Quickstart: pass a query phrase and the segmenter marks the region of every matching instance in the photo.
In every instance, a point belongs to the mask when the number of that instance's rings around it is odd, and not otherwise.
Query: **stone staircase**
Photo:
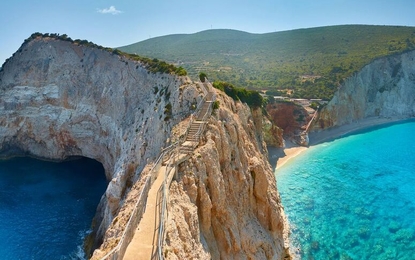
[[[208,92],[212,87],[209,82],[203,84],[205,96],[203,104],[197,110],[188,128],[186,138],[183,143],[166,148],[162,153],[156,163],[160,163],[160,168],[155,175],[154,183],[150,182],[153,177],[149,176],[146,182],[148,189],[147,197],[138,201],[137,206],[142,202],[144,212],[139,217],[135,216],[130,218],[137,222],[130,225],[135,228],[128,230],[132,237],[124,240],[125,231],[120,243],[115,247],[105,256],[100,260],[119,259],[163,259],[162,246],[162,242],[164,238],[164,224],[167,212],[166,203],[168,199],[168,189],[173,177],[176,173],[177,164],[188,159],[198,145],[209,116],[211,112],[212,104],[215,98],[215,92]],[[140,208],[138,206],[134,209]]]
[[[201,136],[206,123],[205,119],[206,120],[211,107],[213,101],[213,97],[214,93],[209,91],[206,96],[205,101],[202,106],[198,114],[197,115],[196,120],[193,120],[189,128],[185,141],[181,144],[180,149],[180,153],[185,154],[189,154],[193,152],[195,147],[199,144],[200,136]]]

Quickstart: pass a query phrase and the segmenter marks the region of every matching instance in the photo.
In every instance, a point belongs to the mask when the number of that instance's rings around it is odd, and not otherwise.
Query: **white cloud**
[[[116,9],[115,6],[111,6],[108,8],[100,9],[99,8],[97,12],[104,14],[109,14],[116,15],[122,13],[122,11]]]

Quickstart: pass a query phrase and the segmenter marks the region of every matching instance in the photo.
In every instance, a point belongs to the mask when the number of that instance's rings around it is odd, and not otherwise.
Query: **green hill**
[[[193,34],[171,35],[154,38],[119,48],[121,51],[164,60],[184,67],[190,76],[197,76],[200,71],[206,72],[210,79],[225,81],[251,89],[283,90],[295,97],[318,98],[330,99],[337,88],[342,81],[376,58],[415,49],[415,27],[389,26],[341,25],[262,34],[254,34],[233,30],[209,30]]]

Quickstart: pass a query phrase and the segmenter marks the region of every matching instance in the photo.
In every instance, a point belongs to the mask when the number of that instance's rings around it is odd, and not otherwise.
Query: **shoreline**
[[[287,140],[285,147],[281,148],[272,148],[270,154],[270,163],[274,170],[274,172],[293,159],[313,146],[326,142],[332,141],[336,139],[344,137],[346,135],[350,134],[374,127],[395,123],[401,122],[412,119],[414,118],[410,117],[397,117],[393,118],[373,117],[369,117],[346,125],[338,126],[317,132],[313,132],[309,134],[309,146],[307,147],[296,145]]]
[[[401,118],[403,117],[387,118],[372,117],[353,122],[346,125],[335,127],[317,132],[309,133],[309,146],[307,147],[297,145],[289,141],[285,141],[285,147],[281,148],[268,147],[269,157],[269,161],[274,171],[275,181],[278,181],[278,175],[277,170],[287,163],[294,161],[293,159],[309,149],[311,147],[326,142],[332,141],[350,134],[356,133],[376,127],[403,122],[409,120],[414,119],[413,117]],[[291,230],[289,222],[284,212],[283,211],[284,227],[284,244],[291,256],[291,259],[300,259],[299,252],[300,248],[294,248],[290,241],[290,236]]]

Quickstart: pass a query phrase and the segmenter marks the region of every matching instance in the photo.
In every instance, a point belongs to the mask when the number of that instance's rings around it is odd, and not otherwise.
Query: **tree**
[[[199,78],[201,82],[206,82],[204,81],[208,78],[207,77],[206,73],[202,72],[199,73]]]

